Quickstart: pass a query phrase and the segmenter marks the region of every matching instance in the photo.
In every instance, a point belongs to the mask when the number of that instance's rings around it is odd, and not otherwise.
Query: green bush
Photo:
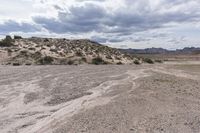
[[[151,59],[147,58],[146,57],[143,61],[150,64],[154,64],[154,61]]]
[[[6,38],[0,41],[0,47],[9,47],[13,45],[13,41],[11,37],[12,36],[6,36]]]
[[[14,39],[22,39],[22,37],[17,35],[14,35]]]
[[[107,62],[105,62],[101,57],[97,57],[92,59],[92,64],[99,65],[103,64],[107,64]]]

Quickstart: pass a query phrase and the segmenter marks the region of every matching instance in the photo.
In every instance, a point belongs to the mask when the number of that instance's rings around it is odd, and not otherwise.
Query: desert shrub
[[[68,60],[66,59],[60,59],[59,64],[62,65],[68,65]]]
[[[20,66],[20,63],[16,62],[12,63],[13,66]]]
[[[84,62],[87,62],[87,59],[84,57],[83,57],[80,59]]]
[[[11,65],[11,62],[7,62],[6,65]]]
[[[25,57],[28,57],[29,54],[27,50],[23,50],[19,52],[21,53],[17,56]]]
[[[35,51],[36,49],[32,47],[31,47],[27,49]]]
[[[73,65],[74,63],[74,61],[73,60],[69,60],[68,63],[68,65]]]
[[[40,60],[39,58],[39,63],[42,65],[48,65],[53,64],[51,63],[55,60],[53,58],[49,56],[46,56],[42,58]]]
[[[45,46],[50,47],[51,47],[51,44],[48,44]]]
[[[158,59],[154,61],[158,63],[163,63],[163,61]]]
[[[77,56],[82,56],[83,55],[82,52],[78,51],[76,53]]]
[[[30,56],[35,59],[40,59],[42,55],[41,52],[38,51],[34,53]]]
[[[50,49],[51,52],[53,52],[57,53],[58,51],[55,49]]]
[[[22,37],[17,35],[14,35],[14,39],[22,39]]]
[[[33,65],[30,63],[25,63],[26,67],[27,66]]]
[[[111,55],[107,55],[106,58],[108,59],[112,59]]]
[[[27,55],[28,51],[27,50],[23,50],[19,52],[21,53],[19,54],[26,55]]]
[[[46,38],[45,37],[44,42],[49,42],[49,40],[50,39]]]
[[[92,64],[99,65],[103,64],[107,64],[107,62],[105,62],[101,57],[97,57],[92,59]]]
[[[134,60],[133,63],[137,65],[139,65],[140,64],[139,60]]]
[[[97,54],[100,53],[100,49],[96,49],[94,52]]]
[[[147,58],[146,57],[143,61],[150,64],[154,64],[154,61],[151,59]]]
[[[6,36],[6,38],[0,41],[0,47],[9,47],[13,45],[13,41],[11,37],[12,36]]]
[[[123,63],[122,62],[118,62],[115,64],[119,65],[123,65]]]

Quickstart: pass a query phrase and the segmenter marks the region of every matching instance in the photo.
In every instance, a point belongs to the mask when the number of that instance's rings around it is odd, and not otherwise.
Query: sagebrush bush
[[[139,60],[134,60],[134,62],[133,63],[137,65],[141,64],[140,63]]]
[[[42,58],[40,60],[39,58],[39,63],[42,65],[48,65],[53,64],[51,63],[55,60],[53,58],[49,56],[46,56]]]
[[[13,41],[11,37],[12,36],[6,36],[6,38],[0,41],[0,47],[9,47],[13,45]]]
[[[12,63],[13,66],[20,66],[20,63],[16,62]]]
[[[118,62],[115,64],[119,65],[123,65],[123,63],[122,62]]]
[[[74,63],[74,61],[73,60],[69,60],[68,63],[68,65],[73,65]]]
[[[151,59],[147,58],[146,57],[143,61],[150,64],[154,64],[154,61]]]
[[[92,64],[99,65],[103,64],[107,64],[107,62],[105,62],[101,57],[97,57],[92,59]]]
[[[17,35],[14,35],[14,39],[22,39],[22,37]]]
[[[82,55],[83,57],[83,53],[81,51],[77,51],[76,54],[76,55],[81,57]]]
[[[84,62],[87,62],[87,59],[84,57],[83,57],[80,59]]]

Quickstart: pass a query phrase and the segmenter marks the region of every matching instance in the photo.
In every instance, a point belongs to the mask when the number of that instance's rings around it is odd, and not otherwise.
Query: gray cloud
[[[94,31],[104,33],[118,33],[122,35],[126,35],[131,34],[134,32],[144,31],[154,29],[167,27],[165,25],[172,22],[177,23],[181,23],[199,21],[200,15],[194,12],[183,12],[179,11],[166,13],[161,13],[150,10],[152,9],[147,9],[143,11],[141,10],[139,14],[132,11],[134,10],[128,9],[123,11],[121,10],[113,12],[108,11],[103,7],[99,5],[92,3],[88,4],[80,6],[74,6],[70,7],[68,11],[58,11],[58,19],[52,18],[48,18],[39,16],[35,16],[33,19],[37,24],[41,24],[43,27],[52,32],[59,33],[81,33],[90,32]],[[171,3],[177,4],[181,1],[177,0],[177,2],[173,2]],[[130,2],[129,0],[125,1]]]
[[[2,24],[0,24],[0,34],[5,34],[3,35],[8,34],[11,32],[26,32],[24,33],[29,32],[35,32],[40,30],[35,26],[31,24],[23,22],[21,23],[16,22],[12,20],[9,20],[7,21]]]
[[[90,34],[91,39],[97,41],[101,43],[111,42],[112,43],[122,42],[127,40],[134,42],[148,42],[154,39],[163,38],[167,39],[168,34],[164,33],[160,34],[151,34],[144,37],[142,35],[139,37],[133,37],[136,33],[148,33],[148,31],[155,30],[159,31],[160,30],[169,28],[173,28],[174,25],[189,24],[196,22],[200,22],[200,10],[199,8],[200,4],[199,0],[160,0],[157,6],[154,1],[144,0],[125,0],[113,1],[113,5],[105,5],[106,2],[112,0],[74,0],[76,3],[69,6],[60,5],[56,2],[52,5],[56,11],[57,16],[53,16],[35,15],[31,18],[35,25],[26,23],[18,23],[14,21],[9,21],[3,24],[0,24],[0,31],[6,33],[15,31],[28,32],[35,32],[40,28],[44,28],[51,33],[56,34],[60,34],[81,35]],[[124,4],[121,5],[114,4],[120,1]],[[43,5],[49,0],[42,0]],[[115,7],[112,9],[109,7]],[[39,24],[39,28],[36,28]],[[100,33],[101,37],[98,36]]]

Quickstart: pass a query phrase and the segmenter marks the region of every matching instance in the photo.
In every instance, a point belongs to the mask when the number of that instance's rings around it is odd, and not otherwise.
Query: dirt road
[[[200,65],[184,64],[163,64],[161,65],[141,65],[137,66],[129,65],[116,66],[112,65],[104,66],[94,66],[90,65],[80,66],[21,66],[17,67],[7,66],[0,66],[0,131],[3,133],[64,133],[77,133],[81,132],[94,133],[144,133],[196,133],[200,133]]]

